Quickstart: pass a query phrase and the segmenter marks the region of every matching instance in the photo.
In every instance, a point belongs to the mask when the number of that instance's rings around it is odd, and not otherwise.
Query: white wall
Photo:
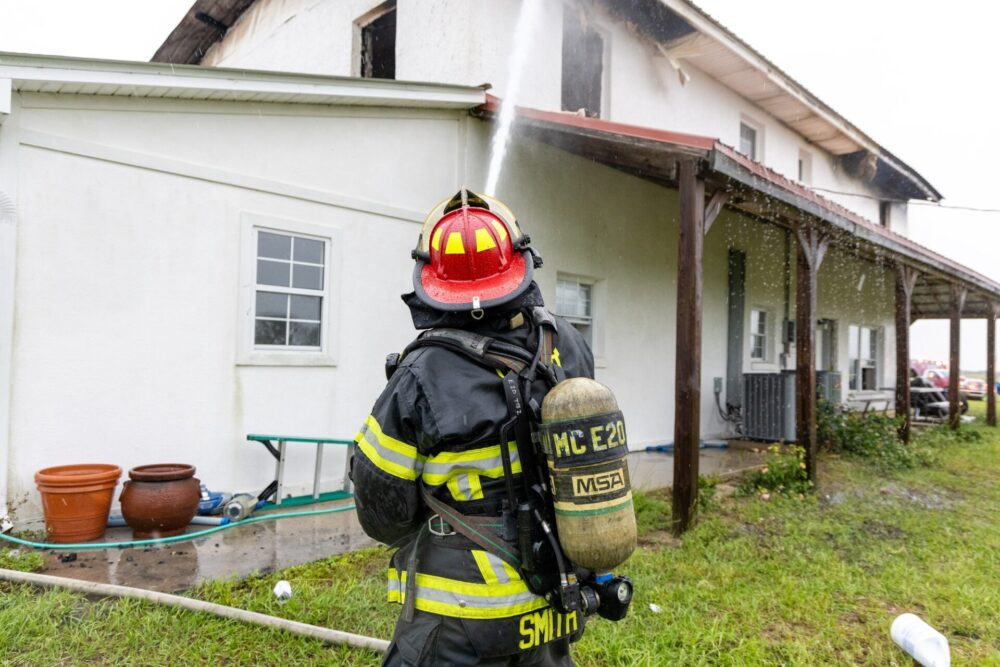
[[[83,461],[114,462],[124,467],[172,460],[195,463],[201,478],[214,488],[258,491],[272,478],[273,462],[261,446],[244,441],[248,432],[271,432],[351,438],[384,384],[382,361],[386,352],[401,349],[413,336],[412,325],[398,295],[410,289],[411,250],[425,210],[463,184],[482,187],[491,126],[459,112],[322,107],[23,94],[16,143],[3,145],[5,161],[16,161],[20,210],[13,357],[10,474],[13,494],[31,501],[19,510],[20,520],[38,515],[32,476],[39,467]],[[496,193],[511,205],[547,262],[537,278],[551,305],[559,272],[597,280],[598,378],[613,387],[628,419],[632,447],[672,441],[676,304],[677,193],[538,143],[517,141]],[[339,307],[332,317],[337,365],[261,366],[240,364],[238,339],[247,314],[240,311],[240,279],[242,222],[247,212],[329,229],[339,247],[332,270]],[[701,428],[706,437],[726,432],[713,406],[712,379],[726,375],[727,253],[732,245],[748,251],[748,306],[761,301],[781,308],[783,232],[725,212],[706,239]],[[843,321],[842,346],[846,345],[846,323],[891,326],[891,281],[870,265],[832,255],[820,273],[819,314]],[[287,491],[301,493],[311,485],[312,447],[292,446]],[[331,452],[326,459],[326,488],[340,483],[344,454]],[[861,271],[870,276],[856,298],[849,293]],[[846,347],[839,356],[846,377]]]
[[[410,289],[411,253],[425,211],[457,186],[464,113],[137,100],[24,95],[17,152],[20,212],[10,434],[12,494],[31,501],[19,510],[21,520],[38,514],[32,476],[39,467],[78,462],[113,462],[123,467],[174,460],[197,464],[199,477],[213,488],[260,491],[273,475],[273,461],[261,445],[245,442],[246,433],[265,432],[352,438],[384,384],[383,359],[412,338],[412,323],[398,295]],[[331,270],[340,308],[332,315],[337,365],[310,367],[241,365],[238,361],[239,328],[247,318],[240,310],[241,216],[245,211],[329,229],[341,246]],[[313,447],[291,444],[287,492],[298,493],[311,487]],[[330,448],[326,457],[326,489],[340,484],[345,454]]]

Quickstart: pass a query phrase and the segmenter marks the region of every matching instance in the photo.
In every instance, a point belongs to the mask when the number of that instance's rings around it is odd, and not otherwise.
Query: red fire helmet
[[[446,311],[471,311],[473,317],[481,317],[484,309],[509,302],[524,292],[532,281],[533,269],[541,265],[541,259],[529,248],[530,238],[522,233],[512,213],[504,204],[493,198],[463,189],[453,197],[438,204],[425,219],[418,245],[412,254],[416,264],[413,275],[414,288],[419,299],[433,308]]]

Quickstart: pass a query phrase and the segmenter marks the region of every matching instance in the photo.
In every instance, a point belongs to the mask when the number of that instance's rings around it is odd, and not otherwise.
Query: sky
[[[945,197],[945,204],[1000,209],[996,156],[1000,154],[1000,96],[997,92],[1000,41],[995,38],[996,25],[1000,25],[1000,4],[973,0],[954,0],[945,4],[923,0],[696,0],[697,4],[858,127],[929,180]],[[194,0],[0,0],[0,51],[36,53],[148,61]],[[910,234],[914,239],[1000,282],[1000,213],[975,213],[912,205],[910,209]],[[947,321],[917,322],[911,329],[911,351],[914,358],[948,358]],[[972,371],[985,368],[985,323],[971,320],[963,322],[962,367]]]

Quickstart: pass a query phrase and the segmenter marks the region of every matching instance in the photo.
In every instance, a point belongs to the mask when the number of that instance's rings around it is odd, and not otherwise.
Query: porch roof
[[[789,179],[760,163],[748,158],[718,139],[584,117],[573,114],[518,107],[514,131],[520,136],[541,142],[630,174],[669,187],[677,187],[678,161],[696,158],[708,188],[728,192],[726,207],[757,219],[790,228],[803,224],[812,224],[830,234],[839,247],[848,248],[873,261],[888,260],[917,269],[920,276],[913,294],[912,313],[914,318],[936,319],[950,317],[951,286],[958,285],[968,289],[963,318],[986,317],[992,304],[1000,302],[1000,283],[823,197],[809,187]],[[472,112],[478,117],[492,118],[499,114],[500,100],[488,94],[486,103]]]

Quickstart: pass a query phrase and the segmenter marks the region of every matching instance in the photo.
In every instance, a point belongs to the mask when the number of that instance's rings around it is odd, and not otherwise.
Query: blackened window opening
[[[562,53],[562,110],[576,112],[582,109],[587,117],[600,117],[601,112],[604,44],[603,38],[599,32],[584,25],[578,12],[568,8],[564,11]]]
[[[395,79],[396,65],[396,10],[394,3],[388,11],[361,28],[361,76],[367,78]]]

